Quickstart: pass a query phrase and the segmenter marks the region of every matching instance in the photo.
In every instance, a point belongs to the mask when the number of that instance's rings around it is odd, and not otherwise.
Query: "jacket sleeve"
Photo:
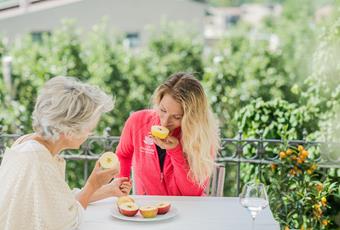
[[[121,134],[120,140],[116,150],[116,153],[119,159],[120,163],[120,173],[119,177],[130,177],[130,175],[132,160],[134,150],[132,134],[133,120],[130,116],[126,122]]]
[[[191,179],[188,175],[190,169],[182,150],[182,146],[180,144],[173,149],[167,151],[172,167],[169,171],[167,178],[169,185],[169,189],[174,191],[177,190],[181,195],[186,196],[204,196],[204,187],[206,186],[201,186]],[[169,191],[173,194],[175,192]],[[207,184],[208,178],[205,184]]]

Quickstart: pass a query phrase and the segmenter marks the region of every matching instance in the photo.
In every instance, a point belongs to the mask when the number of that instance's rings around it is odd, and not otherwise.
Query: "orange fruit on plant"
[[[283,151],[279,153],[280,159],[283,159],[287,157],[285,156],[287,156],[285,152],[283,152]]]

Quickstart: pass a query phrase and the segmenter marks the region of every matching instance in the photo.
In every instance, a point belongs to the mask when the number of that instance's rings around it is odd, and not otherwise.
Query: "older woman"
[[[107,183],[119,172],[119,168],[102,170],[98,161],[84,187],[75,196],[65,181],[65,162],[58,154],[64,149],[78,149],[82,143],[86,140],[96,126],[102,113],[109,111],[113,108],[113,99],[96,87],[78,81],[74,78],[66,77],[55,77],[48,81],[43,88],[37,100],[33,114],[33,128],[35,133],[26,135],[18,139],[11,148],[6,151],[0,168],[0,179],[1,183],[0,196],[0,223],[1,229],[8,230],[31,230],[52,230],[73,229],[77,228],[81,220],[82,214],[89,202],[114,195],[124,195],[129,193],[131,185],[126,178],[117,179],[109,184]]]

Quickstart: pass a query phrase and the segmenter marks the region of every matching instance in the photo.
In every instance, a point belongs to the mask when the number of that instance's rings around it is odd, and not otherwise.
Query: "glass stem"
[[[255,219],[253,216],[252,219],[251,230],[255,230]]]

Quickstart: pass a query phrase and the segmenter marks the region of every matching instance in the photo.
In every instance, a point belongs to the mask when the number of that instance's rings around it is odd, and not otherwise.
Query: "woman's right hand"
[[[176,137],[170,136],[169,136],[164,139],[160,139],[156,137],[152,136],[154,143],[160,147],[161,149],[165,149],[167,150],[175,148],[179,143],[179,141]]]
[[[102,186],[109,183],[112,179],[114,176],[118,175],[118,174],[120,170],[118,166],[118,168],[102,169],[100,166],[100,165],[99,161],[97,161],[93,170],[87,181],[95,190],[99,189]]]

